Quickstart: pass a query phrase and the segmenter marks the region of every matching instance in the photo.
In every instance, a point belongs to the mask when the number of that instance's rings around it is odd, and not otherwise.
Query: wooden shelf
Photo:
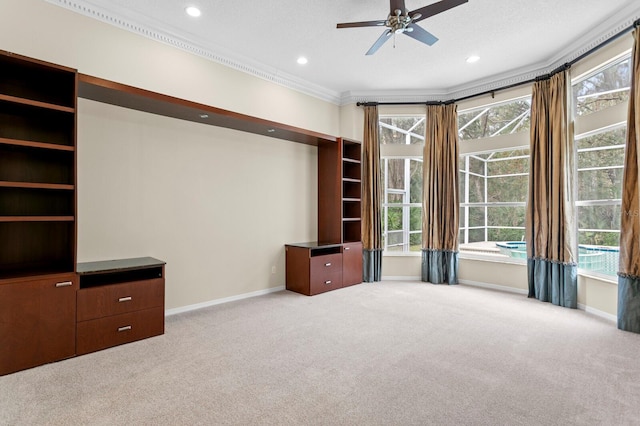
[[[0,187],[11,188],[37,189],[63,190],[69,190],[71,191],[75,189],[74,185],[62,184],[35,183],[27,182],[14,182],[0,181]]]
[[[71,146],[55,144],[22,140],[13,139],[5,138],[0,138],[0,144],[4,145],[8,145],[26,147],[45,149],[54,150],[64,151],[68,151],[72,152],[75,151],[75,147]]]
[[[0,216],[0,222],[72,222],[75,220],[74,216]]]
[[[304,144],[316,146],[324,142],[337,142],[336,137],[307,130],[222,109],[150,91],[83,74],[78,74],[78,96],[82,98],[173,118],[242,131]]]
[[[0,101],[12,102],[13,103],[31,106],[59,111],[63,112],[74,113],[76,109],[69,107],[67,107],[49,103],[43,102],[2,94],[0,94]]]
[[[343,158],[342,161],[344,162],[357,164],[361,164],[361,161],[356,159],[348,158]]]
[[[68,268],[61,268],[60,265],[29,265],[25,267],[13,270],[6,270],[0,271],[0,286],[6,284],[15,284],[16,282],[27,281],[31,281],[50,278],[60,275],[67,275],[74,272],[71,264]]]

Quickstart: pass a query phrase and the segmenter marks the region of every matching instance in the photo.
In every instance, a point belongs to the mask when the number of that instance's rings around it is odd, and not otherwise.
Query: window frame
[[[576,161],[576,190],[575,195],[576,219],[576,238],[578,253],[579,273],[592,276],[610,282],[617,282],[617,274],[609,274],[599,271],[580,267],[579,241],[581,232],[620,233],[620,229],[595,229],[579,227],[579,207],[621,206],[621,198],[592,200],[579,200],[577,191],[579,187],[578,180],[580,171],[599,170],[624,169],[624,162],[620,165],[579,168],[578,163],[578,154],[582,152],[591,152],[618,149],[625,149],[625,144],[621,144],[591,148],[578,148],[578,141],[582,139],[627,127],[627,119],[628,101],[623,101],[614,105],[586,114],[577,114],[576,107],[572,108]],[[631,51],[627,50],[598,64],[591,69],[571,79],[571,91],[572,97],[571,101],[575,104],[577,100],[577,93],[574,98],[574,87],[586,80],[602,72],[608,68],[616,66],[631,59]],[[604,91],[589,96],[598,96],[610,91]],[[612,251],[608,248],[605,252]],[[587,243],[581,246],[589,246]],[[630,90],[628,87],[623,90]]]
[[[388,113],[379,112],[379,126],[405,133],[405,144],[383,144],[380,139],[380,151],[381,175],[385,177],[382,187],[383,198],[382,203],[382,218],[383,256],[421,256],[421,250],[411,251],[411,235],[421,234],[423,230],[411,230],[411,224],[410,217],[412,208],[422,208],[422,202],[418,203],[407,202],[411,199],[410,190],[410,181],[409,177],[411,161],[423,162],[424,135],[410,132],[426,120],[426,111],[422,108],[409,110],[405,113]],[[404,172],[404,189],[389,189],[387,180],[388,160],[405,160]],[[403,230],[388,230],[388,208],[402,208]],[[406,117],[418,118],[417,122],[409,129],[394,128],[385,123],[380,123],[382,119],[397,118],[408,118]],[[389,247],[397,246],[401,244],[389,245],[389,232],[403,234],[402,251],[389,250]],[[387,203],[388,195],[396,193],[403,196],[403,203]],[[410,143],[412,138],[418,138],[422,143]]]

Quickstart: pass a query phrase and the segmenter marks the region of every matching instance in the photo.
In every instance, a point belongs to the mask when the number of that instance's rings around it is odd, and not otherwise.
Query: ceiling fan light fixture
[[[194,6],[189,6],[185,8],[185,12],[190,16],[193,17],[197,17],[201,16],[201,12],[200,9]]]

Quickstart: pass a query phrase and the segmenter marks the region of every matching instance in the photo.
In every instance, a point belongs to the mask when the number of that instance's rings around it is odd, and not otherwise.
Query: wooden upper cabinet
[[[362,182],[361,169],[361,143],[339,137],[337,143],[325,143],[318,146],[318,242],[325,243],[344,243],[361,241],[361,186]]]
[[[361,241],[362,230],[361,228],[362,224],[361,217],[362,213],[361,196],[362,190],[361,143],[354,141],[345,139],[341,139],[342,159],[342,242],[347,243]]]
[[[76,124],[77,76],[75,70],[5,52],[0,50],[0,242],[0,283],[19,278],[65,272],[74,272],[76,255]]]

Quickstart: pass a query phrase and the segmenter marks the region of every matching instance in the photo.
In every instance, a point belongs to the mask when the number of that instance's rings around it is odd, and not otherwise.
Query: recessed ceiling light
[[[304,65],[308,63],[308,59],[305,57],[302,56],[297,59],[297,63],[301,65]]]
[[[478,61],[479,61],[480,57],[476,55],[471,55],[473,56],[469,56],[466,60],[467,63],[474,63]]]
[[[201,16],[201,12],[200,9],[194,6],[190,6],[185,9],[185,10],[187,14],[193,17],[197,17]]]

